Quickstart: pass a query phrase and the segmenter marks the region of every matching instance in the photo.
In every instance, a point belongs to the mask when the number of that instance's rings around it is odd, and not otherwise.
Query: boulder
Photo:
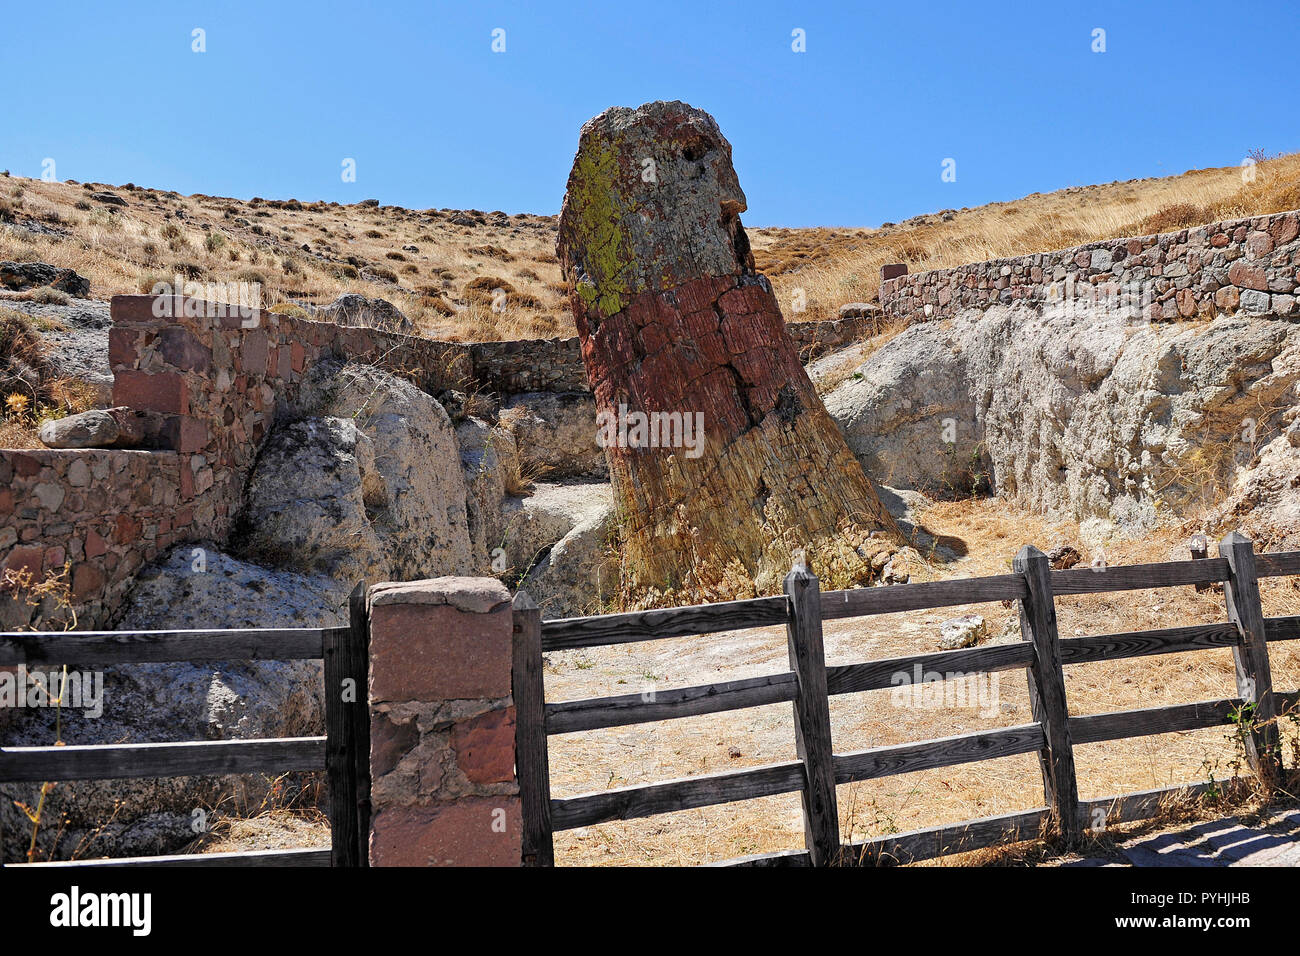
[[[608,472],[604,451],[597,441],[596,405],[592,394],[583,392],[534,392],[514,395],[506,400],[500,417],[513,434],[518,447],[521,467],[528,473],[553,479],[606,476]]]
[[[90,199],[105,205],[124,207],[128,206],[127,200],[113,193],[105,191],[99,192],[91,192]]]
[[[20,263],[9,261],[0,262],[0,286],[13,290],[20,291],[48,286],[75,297],[84,298],[89,295],[90,287],[89,280],[81,276],[71,269],[40,262],[30,262]]]
[[[344,326],[364,326],[394,332],[409,332],[414,324],[394,305],[382,298],[370,298],[354,293],[344,293],[328,305],[316,308],[314,312],[317,318]]]
[[[40,441],[50,448],[74,449],[111,447],[118,442],[120,435],[117,419],[106,411],[92,410],[86,412],[70,415],[60,419],[47,420],[40,425],[39,434]]]
[[[985,634],[985,621],[980,615],[967,615],[947,620],[941,623],[939,644],[940,650],[951,650],[971,646],[977,643]]]
[[[612,498],[605,504],[588,506],[573,527],[534,564],[520,584],[541,608],[544,620],[603,612],[620,593],[619,557],[616,545],[617,528]]]
[[[1262,448],[1256,461],[1238,474],[1225,499],[1214,512],[1212,522],[1220,536],[1232,530],[1239,530],[1255,542],[1257,551],[1277,551],[1300,550],[1300,413],[1300,409],[1291,409],[1295,417],[1287,429]],[[1215,546],[1210,545],[1211,556],[1218,555]]]
[[[367,508],[380,509],[387,501],[387,492],[375,466],[374,445],[350,418],[321,417],[301,420],[273,429],[263,447],[248,482],[244,507],[235,537],[241,554],[270,564],[331,575],[342,581],[379,581],[391,576],[390,564]]]
[[[467,493],[457,440],[448,415],[436,400],[414,385],[373,366],[329,360],[315,364],[301,384],[297,406],[302,414],[348,418],[371,442],[377,479],[364,499],[371,528],[382,544],[381,558],[393,580],[475,572],[481,565],[471,551],[468,523]]]
[[[581,523],[610,512],[613,500],[611,487],[605,482],[579,483],[560,483],[536,482],[530,495],[507,497],[502,506],[502,544],[507,564],[506,579],[513,584],[523,579],[534,566],[544,559],[551,548]]]
[[[316,661],[222,661],[82,667],[70,660],[69,671],[103,671],[100,716],[70,706],[57,715],[66,744],[83,744],[289,737],[324,733],[321,663]],[[212,628],[340,626],[347,623],[347,587],[331,577],[272,570],[232,558],[205,543],[180,545],[139,575],[127,597],[116,628],[139,630]],[[192,777],[61,782],[48,795],[39,843],[39,858],[119,856],[177,852],[195,837],[195,811],[209,811],[220,803],[226,811],[256,809],[273,781],[263,774],[237,777]],[[0,825],[5,863],[21,859],[32,830],[12,801],[35,805],[39,784],[0,784]],[[5,732],[5,745],[50,745],[56,738],[54,708],[18,708]],[[291,778],[287,791],[302,781]]]
[[[477,570],[485,574],[498,573],[506,567],[496,549],[503,547],[503,524],[502,505],[507,493],[507,486],[514,483],[519,470],[518,455],[513,434],[505,427],[489,425],[476,417],[467,417],[455,428],[466,491],[467,519],[471,554]]]

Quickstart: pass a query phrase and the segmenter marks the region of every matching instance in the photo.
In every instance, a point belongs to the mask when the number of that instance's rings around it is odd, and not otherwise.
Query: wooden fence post
[[[367,865],[369,828],[369,756],[368,629],[365,583],[357,583],[349,598],[349,628],[326,629],[323,648],[326,738],[326,764],[331,832],[331,865],[337,867],[359,867]]]
[[[1249,733],[1244,736],[1247,759],[1252,769],[1270,787],[1276,782],[1280,764],[1279,734],[1267,644],[1264,632],[1263,614],[1252,541],[1234,530],[1219,542],[1219,554],[1228,561],[1230,576],[1223,586],[1229,619],[1238,626],[1240,641],[1233,648],[1237,689],[1245,705],[1254,705]]]
[[[813,867],[836,863],[841,850],[822,625],[818,578],[798,563],[784,579],[784,590],[790,602],[791,619],[787,626],[789,661],[797,682],[793,706],[797,756],[804,764],[806,779],[802,797],[806,847]]]
[[[544,688],[541,640],[541,611],[527,593],[521,590],[513,598],[512,692],[516,713],[516,773],[519,785],[523,828],[521,838],[522,860],[525,866],[554,866],[553,840],[550,809],[549,764],[544,711]]]
[[[1031,545],[1025,545],[1013,560],[1013,569],[1024,576],[1028,589],[1028,596],[1020,601],[1020,621],[1023,639],[1031,641],[1034,649],[1033,663],[1028,671],[1029,692],[1034,720],[1042,726],[1045,744],[1039,754],[1046,797],[1062,837],[1068,845],[1076,842],[1081,835],[1076,774],[1068,718],[1068,712],[1048,556]]]

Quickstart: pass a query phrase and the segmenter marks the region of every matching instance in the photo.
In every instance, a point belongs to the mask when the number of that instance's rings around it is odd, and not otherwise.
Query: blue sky
[[[10,3],[0,19],[0,61],[5,64],[7,113],[0,124],[0,168],[37,177],[49,157],[59,178],[145,185],[191,193],[353,202],[366,197],[413,208],[442,207],[556,213],[582,122],[608,106],[681,98],[714,114],[731,143],[753,225],[873,225],[943,208],[968,206],[1076,185],[1238,164],[1252,147],[1272,153],[1300,149],[1295,101],[1300,14],[1294,2],[1068,3],[834,3],[720,2],[486,3],[233,2]],[[943,160],[955,159],[956,182],[942,182]],[[205,30],[206,53],[191,51],[195,28]],[[495,28],[505,30],[505,53],[491,51]],[[356,182],[341,179],[346,157],[356,161]],[[807,52],[792,51],[794,29],[804,30]],[[1096,28],[1105,30],[1105,53],[1091,51]]]

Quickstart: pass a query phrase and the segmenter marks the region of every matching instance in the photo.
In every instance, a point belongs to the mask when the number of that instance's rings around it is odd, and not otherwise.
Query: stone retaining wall
[[[214,496],[195,496],[191,485],[187,494],[181,482],[182,456],[175,453],[109,449],[71,450],[0,451],[0,569],[29,572],[37,579],[70,563],[70,583],[81,626],[101,624],[123,596],[139,568],[178,541],[211,537],[216,517]],[[0,599],[0,631],[26,627],[38,614],[20,603]]]
[[[1300,285],[1300,212],[1285,213],[1221,222],[1160,235],[1105,240],[1053,252],[990,261],[903,276],[882,282],[879,301],[885,313],[910,323],[950,317],[962,309],[983,308],[996,303],[1053,304],[1114,310],[1150,321],[1170,321],[1240,311],[1247,314],[1296,317]]]
[[[135,415],[148,435],[138,443],[155,450],[0,450],[0,569],[21,567],[43,572],[71,561],[71,581],[81,626],[107,626],[136,570],[175,543],[204,540],[224,544],[239,509],[245,482],[267,432],[289,415],[304,374],[321,358],[336,357],[372,363],[411,378],[432,393],[444,388],[496,393],[503,402],[516,393],[589,392],[577,338],[465,345],[440,342],[362,327],[346,327],[255,310],[245,314],[189,299],[132,295],[113,298],[108,360],[115,377],[112,401]],[[799,343],[819,349],[852,335],[851,320],[789,326]],[[7,600],[5,613],[12,617],[22,611]],[[11,620],[2,625],[16,628],[30,622]]]

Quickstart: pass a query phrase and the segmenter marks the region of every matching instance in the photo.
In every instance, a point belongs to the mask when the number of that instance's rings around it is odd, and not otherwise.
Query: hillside
[[[345,291],[386,298],[403,311],[424,335],[459,342],[571,335],[574,331],[554,249],[556,217],[445,209],[414,210],[367,201],[354,205],[281,199],[236,200],[199,194],[190,196],[137,186],[33,180],[5,175],[0,198],[0,260],[38,261],[71,268],[89,279],[93,298],[143,291],[178,274],[198,282],[261,282],[265,306],[284,306],[303,301],[326,304]],[[913,271],[1059,248],[1101,238],[1167,231],[1213,220],[1300,208],[1300,153],[1260,161],[1249,184],[1238,167],[1191,171],[1180,176],[1077,187],[969,209],[945,210],[874,229],[749,228],[758,269],[771,277],[788,322],[827,318],[847,301],[870,301],[877,291],[880,264],[905,261]],[[491,289],[506,289],[504,308],[492,308]],[[800,313],[792,305],[801,288],[808,307]]]

